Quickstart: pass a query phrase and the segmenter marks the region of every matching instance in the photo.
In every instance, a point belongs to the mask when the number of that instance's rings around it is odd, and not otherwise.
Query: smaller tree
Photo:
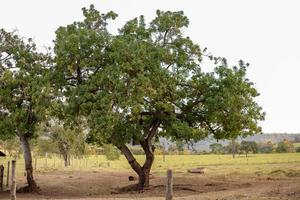
[[[211,150],[211,152],[215,154],[219,154],[224,153],[224,146],[223,148],[222,144],[218,143],[212,143],[214,144],[210,144],[210,146],[209,146]]]
[[[226,153],[231,153],[233,157],[234,158],[235,158],[235,154],[238,153],[239,153],[240,149],[240,144],[235,140],[237,139],[232,139],[229,143],[224,149]]]
[[[258,151],[261,153],[272,153],[274,148],[274,144],[270,141],[267,142],[258,144]]]
[[[247,158],[249,152],[256,153],[258,152],[258,146],[256,142],[254,141],[243,141],[241,142],[241,146],[240,148],[246,155]]]
[[[82,129],[82,127],[78,126],[70,127],[64,126],[59,120],[53,119],[46,124],[41,124],[39,132],[44,132],[39,134],[42,135],[47,138],[45,139],[51,141],[59,153],[63,156],[64,162],[66,167],[70,165],[70,155],[72,154],[78,156],[79,156],[85,153],[85,145],[86,147],[85,139],[85,135]],[[44,142],[40,144],[45,146],[44,143],[47,143],[44,138]]]
[[[291,142],[287,140],[283,140],[283,141],[278,143],[277,145],[276,152],[279,153],[288,153],[293,152],[295,151],[293,143],[291,143]]]
[[[106,155],[107,160],[118,160],[120,156],[120,153],[113,145],[109,144],[105,144],[103,145],[104,153],[105,157]]]
[[[179,154],[183,154],[184,150],[184,142],[181,140],[176,140],[176,148]]]
[[[3,148],[5,153],[8,153],[9,156],[15,157],[19,157],[19,156],[22,151],[20,145],[20,140],[19,142],[18,138],[14,137],[12,138],[6,138],[6,139],[2,141]]]

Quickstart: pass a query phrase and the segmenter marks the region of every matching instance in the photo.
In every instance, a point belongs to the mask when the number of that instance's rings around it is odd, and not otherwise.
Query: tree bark
[[[149,178],[150,172],[154,159],[154,146],[147,140],[140,142],[143,149],[145,153],[146,157],[145,162],[142,168],[142,169],[144,173],[145,179],[143,183],[140,183],[144,185],[144,187],[149,187]]]
[[[65,167],[70,166],[70,160],[69,151],[69,147],[67,143],[65,142],[59,142],[59,148],[60,152],[63,157],[64,161],[64,165]]]
[[[145,153],[146,157],[146,158],[144,163],[142,167],[136,160],[133,155],[125,144],[118,147],[120,150],[124,155],[128,161],[128,162],[132,168],[137,174],[139,178],[139,181],[137,185],[137,189],[139,190],[143,190],[144,188],[149,186],[149,182],[150,172],[154,159],[154,147],[152,144],[152,140],[157,133],[158,128],[160,124],[160,120],[154,120],[152,124],[150,126],[148,130],[144,130],[144,137],[140,142],[141,145]]]
[[[26,175],[28,186],[26,187],[26,191],[29,192],[37,192],[38,190],[38,188],[33,176],[32,158],[30,146],[28,140],[24,135],[20,134],[19,136],[24,156],[25,164]]]
[[[69,155],[66,153],[61,154],[63,155],[64,165],[66,167],[70,165],[69,159]]]
[[[236,146],[235,139],[232,139],[232,154],[233,158],[235,158],[236,150]]]
[[[141,166],[136,160],[131,152],[126,145],[122,145],[118,147],[121,152],[123,153],[131,167],[137,174],[139,177],[139,183],[137,184],[137,188],[138,190],[142,190],[144,188],[145,176],[145,175]]]

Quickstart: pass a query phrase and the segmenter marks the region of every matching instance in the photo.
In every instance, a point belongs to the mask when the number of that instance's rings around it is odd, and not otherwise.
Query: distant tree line
[[[237,142],[236,141],[234,145],[231,141],[228,145],[224,146],[222,144],[218,143],[214,143],[210,145],[210,147],[211,153],[218,154],[232,154],[235,149],[235,153],[248,155],[250,153],[254,153],[252,154],[259,153],[287,153],[300,152],[300,147],[297,142],[298,141],[292,141],[284,140],[280,142],[276,143],[272,143],[271,141],[263,142],[258,143],[254,141],[246,141],[244,140],[239,143]]]

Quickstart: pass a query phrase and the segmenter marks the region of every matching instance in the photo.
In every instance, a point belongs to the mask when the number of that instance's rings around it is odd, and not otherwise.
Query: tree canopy
[[[7,32],[1,28],[0,33],[0,114],[0,120],[1,138],[11,138],[17,136],[19,137],[24,155],[25,163],[25,167],[27,174],[28,190],[38,190],[32,175],[32,161],[29,140],[36,136],[35,128],[37,123],[43,118],[43,114],[46,106],[42,100],[46,90],[45,84],[43,76],[50,58],[47,54],[39,53],[36,49],[36,45],[30,38],[26,41],[15,33],[13,32]]]
[[[84,20],[60,27],[56,30],[55,49],[55,66],[52,72],[52,79],[58,96],[56,102],[62,118],[73,121],[79,118],[86,119],[89,130],[88,141],[99,144],[110,143],[118,147],[126,157],[133,168],[140,176],[140,186],[146,186],[148,180],[142,180],[150,170],[154,158],[152,141],[156,137],[165,137],[174,139],[198,141],[211,134],[217,139],[230,138],[235,138],[240,135],[245,136],[261,132],[258,121],[265,119],[261,108],[254,100],[259,94],[253,84],[246,76],[248,64],[240,60],[237,66],[229,67],[225,58],[219,58],[209,55],[182,32],[189,26],[189,21],[183,12],[157,11],[156,17],[147,25],[143,15],[129,21],[120,29],[118,34],[111,34],[107,28],[109,20],[114,20],[118,15],[113,12],[102,14],[92,6],[83,9]],[[126,145],[132,141],[141,144],[146,154],[145,164],[141,165],[136,161]],[[214,70],[210,72],[204,72],[201,67],[204,59],[211,59],[215,66]]]

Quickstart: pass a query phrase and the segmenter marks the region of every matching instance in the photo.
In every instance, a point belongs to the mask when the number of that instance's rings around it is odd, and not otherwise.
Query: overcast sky
[[[52,42],[56,28],[82,19],[81,8],[94,4],[100,12],[115,11],[119,16],[110,29],[116,32],[126,21],[143,14],[149,22],[154,16],[157,9],[175,11],[182,10],[190,20],[190,26],[184,32],[202,47],[207,47],[214,55],[227,57],[230,62],[235,64],[240,58],[250,63],[248,76],[254,83],[261,95],[257,100],[267,114],[266,119],[261,125],[264,133],[275,132],[300,132],[300,87],[300,1],[284,0],[280,1],[254,0],[245,1],[237,0],[208,0],[204,1],[198,0],[143,0],[120,0],[116,1],[112,0],[107,1],[101,0],[94,1],[82,0],[34,0],[19,1],[15,0],[9,0],[0,2],[0,28],[4,28],[9,31],[18,29],[20,35],[33,38],[39,47],[48,46],[53,46]]]

